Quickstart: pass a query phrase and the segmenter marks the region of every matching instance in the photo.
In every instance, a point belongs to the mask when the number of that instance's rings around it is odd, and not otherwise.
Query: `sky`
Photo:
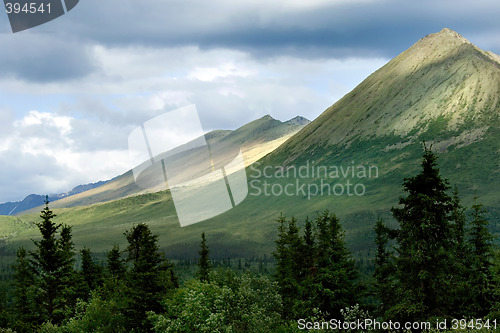
[[[78,185],[114,178],[132,168],[128,151],[128,134],[150,118],[195,103],[204,130],[233,129],[268,114],[277,119],[284,121],[300,115],[312,120],[372,73],[420,39],[445,27],[455,30],[479,47],[500,54],[500,2],[492,0],[459,1],[453,0],[412,1],[396,0],[241,0],[237,1],[219,0],[204,1],[186,0],[82,0],[70,12],[50,22],[22,32],[12,33],[6,13],[0,13],[0,202],[17,201],[32,193],[41,194],[63,193]]]

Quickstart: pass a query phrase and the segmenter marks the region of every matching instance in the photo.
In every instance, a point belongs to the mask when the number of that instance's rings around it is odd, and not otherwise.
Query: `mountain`
[[[66,208],[57,210],[59,221],[73,224],[76,245],[86,245],[98,251],[105,251],[114,242],[123,244],[123,231],[140,222],[149,224],[170,256],[181,258],[196,257],[200,232],[205,232],[212,249],[217,249],[215,255],[224,257],[268,254],[273,250],[277,232],[275,220],[282,212],[286,217],[295,216],[301,221],[307,216],[313,218],[325,209],[337,214],[341,220],[349,246],[356,256],[366,256],[373,247],[373,226],[379,216],[391,223],[390,209],[398,204],[404,178],[412,176],[419,171],[423,142],[437,152],[439,166],[444,177],[457,187],[467,207],[477,195],[488,211],[487,217],[495,234],[500,234],[500,121],[500,65],[498,56],[480,49],[455,32],[444,29],[422,39],[371,75],[344,97],[323,112],[320,116],[288,139],[271,145],[275,140],[260,128],[276,128],[272,119],[260,119],[254,125],[241,127],[258,143],[261,136],[271,140],[256,148],[245,149],[247,154],[254,149],[247,163],[249,194],[243,202],[234,208],[209,220],[182,228],[179,224],[169,191],[128,196],[113,194],[108,199],[120,199],[94,205]],[[245,145],[249,136],[232,133],[214,133],[214,140]],[[122,183],[107,193],[101,189],[111,186],[112,182],[93,190],[104,196],[132,184],[121,175]],[[16,233],[17,244],[29,245],[30,231]],[[37,214],[18,216],[19,221],[29,226]],[[2,234],[9,235],[10,229],[6,229]]]
[[[305,193],[297,191],[286,198],[282,195],[260,200],[259,209],[265,217],[274,210],[276,216],[281,211],[299,218],[310,217],[327,208],[339,216],[346,230],[346,239],[354,251],[367,254],[373,244],[373,226],[379,216],[392,223],[391,208],[398,205],[399,197],[403,195],[402,180],[419,172],[424,143],[437,153],[440,170],[451,186],[458,189],[464,207],[470,207],[475,197],[484,205],[491,228],[495,235],[500,236],[500,197],[497,192],[500,187],[500,64],[498,55],[482,50],[452,30],[444,29],[437,33],[426,36],[375,72],[271,154],[259,161],[261,167],[254,174],[260,176],[265,167],[300,169],[309,170],[308,177],[282,177],[278,174],[271,178],[260,177],[256,181],[261,191],[264,180],[279,189],[297,180],[306,188]],[[335,171],[325,175],[322,168]],[[350,183],[352,196],[347,193]],[[309,185],[313,195],[306,191]]]
[[[247,165],[251,164],[261,157],[269,153],[311,121],[299,116],[285,122],[279,121],[267,115],[233,130],[214,130],[205,135],[206,142],[211,145],[213,154],[218,156],[218,160],[227,161],[234,157],[234,148],[241,149]],[[77,187],[67,195],[59,197],[54,196],[50,197],[51,207],[56,208],[83,206],[115,200],[138,194],[154,191],[154,189],[147,189],[137,186],[131,170],[109,181],[92,184],[97,186],[82,185]],[[39,206],[43,204],[44,196],[38,196],[39,202],[20,207],[14,211],[14,214],[36,212],[40,210]],[[188,155],[184,158],[196,158]],[[183,171],[189,174],[192,170]],[[189,153],[196,155],[195,151]]]
[[[371,139],[392,135],[403,138],[416,138],[426,132],[433,121],[442,121],[443,129],[450,132],[464,130],[469,127],[474,127],[476,134],[482,133],[490,126],[499,126],[500,81],[500,57],[490,52],[484,52],[454,31],[445,28],[439,33],[428,35],[371,75],[353,90],[324,112],[294,139],[281,148],[281,151],[300,152],[319,145],[347,145],[356,139]],[[473,134],[463,131],[463,136],[469,137]]]
[[[15,202],[9,202],[0,204],[0,215],[14,215],[30,209],[36,207],[43,205],[46,198],[45,195],[30,194],[21,201]],[[108,181],[99,181],[99,182],[76,186],[70,191],[65,193],[57,194],[53,194],[48,196],[49,201],[52,202],[60,199],[78,194],[87,191],[105,184]]]

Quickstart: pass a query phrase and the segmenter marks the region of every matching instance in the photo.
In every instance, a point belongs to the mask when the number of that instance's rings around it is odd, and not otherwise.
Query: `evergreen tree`
[[[35,277],[36,295],[34,300],[35,306],[35,315],[40,323],[47,321],[58,324],[72,312],[72,305],[74,305],[74,289],[73,250],[73,244],[71,240],[71,228],[63,225],[54,223],[53,219],[56,215],[49,209],[47,197],[45,201],[45,206],[40,215],[42,219],[37,225],[42,236],[41,240],[37,241],[33,241],[36,247],[35,251],[31,252],[31,264],[35,272]],[[57,237],[57,232],[61,227],[60,238]]]
[[[16,264],[11,267],[14,269],[15,289],[14,295],[15,297],[15,303],[14,307],[16,320],[15,325],[16,331],[21,332],[30,332],[34,331],[33,320],[33,313],[35,312],[34,305],[34,297],[35,293],[33,268],[30,263],[27,251],[22,247],[17,250],[17,255]]]
[[[493,266],[493,296],[495,303],[490,310],[489,317],[494,318],[499,318],[500,316],[500,260],[500,250],[496,247],[495,252]]]
[[[118,245],[116,243],[111,250],[107,253],[107,271],[110,276],[119,279],[123,278],[125,274],[126,270],[123,259],[121,257],[121,253]]]
[[[494,254],[492,244],[494,238],[487,227],[488,223],[484,216],[484,211],[481,204],[474,203],[472,207],[473,211],[470,234],[469,237],[470,241],[472,258],[471,263],[471,272],[469,280],[471,296],[470,305],[470,315],[477,317],[485,316],[490,310],[494,302],[494,293],[493,262]]]
[[[314,296],[313,291],[310,287],[313,283],[317,269],[316,260],[316,246],[313,225],[309,218],[306,218],[304,232],[301,243],[302,247],[302,251],[300,255],[301,261],[300,276],[299,276],[301,287],[301,296],[300,294],[301,302],[298,304],[301,309],[300,313],[301,317],[308,317],[313,316],[312,309],[316,307],[313,301]]]
[[[158,312],[162,310],[161,300],[169,290],[177,287],[177,280],[173,272],[171,265],[164,257],[157,244],[157,236],[151,233],[149,227],[145,224],[140,224],[125,233],[125,235],[129,243],[126,251],[128,252],[128,261],[131,262],[131,269],[128,278],[128,307],[126,313],[131,329],[147,330],[151,330],[151,325],[147,319],[147,312],[150,311]]]
[[[307,264],[306,269],[306,275],[312,274],[311,270],[312,271],[315,264],[315,258],[314,254],[316,249],[315,248],[315,243],[313,227],[311,222],[308,217],[306,220],[304,230],[303,240],[304,248],[303,253],[304,251],[304,262]]]
[[[305,280],[311,264],[314,260],[314,246],[311,248],[307,248],[303,238],[300,235],[300,230],[297,224],[296,218],[292,217],[288,223],[288,230],[286,235],[288,246],[288,250],[290,269],[290,291],[294,290],[291,295],[293,300],[292,315],[295,318],[301,318],[308,314],[310,308],[307,307],[308,301],[310,297],[309,288],[306,284]],[[311,237],[307,241],[314,243],[313,235],[308,235],[305,237]],[[307,261],[307,254],[312,261]],[[312,233],[312,230],[307,231]]]
[[[299,283],[297,280],[296,264],[295,260],[297,259],[294,244],[296,244],[298,236],[298,231],[295,225],[295,220],[293,217],[288,223],[282,213],[277,220],[279,224],[278,229],[278,238],[276,241],[276,250],[273,254],[276,260],[276,277],[279,287],[279,291],[281,295],[283,303],[283,318],[290,319],[294,317],[294,313],[295,305],[299,296]]]
[[[441,177],[436,161],[436,157],[429,148],[425,147],[425,151],[423,156],[422,171],[415,176],[404,180],[403,185],[407,196],[398,200],[402,208],[393,208],[392,212],[400,227],[397,233],[396,242],[396,248],[398,256],[396,260],[399,304],[391,309],[391,317],[400,319],[415,320],[448,314],[453,306],[453,291],[450,287],[449,281],[453,271],[453,254],[455,249],[453,240],[453,233],[454,229],[451,214],[453,207],[451,198],[446,192],[449,188],[448,182]]]
[[[102,283],[102,271],[101,267],[94,262],[92,258],[92,254],[89,248],[85,248],[80,251],[81,255],[81,271],[80,273],[83,281],[84,287],[84,292],[83,294],[84,300],[88,300],[92,291],[97,289]]]
[[[376,280],[376,291],[381,304],[379,308],[382,315],[394,304],[394,297],[393,293],[394,287],[394,283],[392,277],[394,274],[394,265],[391,252],[387,249],[390,238],[390,231],[384,224],[383,219],[378,219],[376,223],[375,230],[376,235],[375,242],[377,246],[377,253],[375,259],[375,267],[374,276]]]
[[[59,249],[61,261],[61,287],[62,291],[64,308],[66,317],[73,315],[78,296],[78,291],[77,274],[74,269],[75,263],[75,254],[74,243],[72,239],[72,227],[64,224],[61,227],[60,236],[58,240]]]
[[[357,272],[355,264],[344,242],[344,238],[340,222],[336,216],[331,215],[327,210],[316,219],[318,231],[317,238],[317,263],[318,269],[313,281],[314,303],[323,312],[328,314],[330,318],[341,318],[341,310],[357,303],[359,292],[359,287],[355,281],[357,277]]]
[[[468,280],[471,272],[471,263],[473,259],[470,252],[470,247],[468,246],[466,230],[467,226],[467,221],[465,213],[465,208],[461,205],[458,193],[458,189],[455,187],[452,197],[451,204],[451,219],[453,223],[452,236],[452,240],[454,248],[452,256],[455,259],[450,262],[451,273],[453,277],[450,280],[449,290],[454,290],[454,295],[449,294],[453,299],[453,312],[448,314],[457,317],[465,315],[468,313],[469,302],[471,293],[470,285]]]
[[[209,282],[209,275],[211,268],[211,263],[209,257],[209,249],[206,240],[205,234],[204,231],[201,235],[202,240],[200,246],[201,248],[199,252],[200,257],[198,263],[199,270],[198,271],[196,275],[200,280],[201,281],[205,282]]]
[[[458,258],[464,258],[467,252],[466,223],[465,208],[461,205],[459,196],[458,189],[455,187],[451,201],[451,220],[453,221],[454,225],[452,232],[452,238],[455,244],[455,248],[456,252],[455,257]]]

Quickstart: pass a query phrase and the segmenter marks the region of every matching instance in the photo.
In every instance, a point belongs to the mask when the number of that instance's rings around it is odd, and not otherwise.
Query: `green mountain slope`
[[[441,32],[427,36],[374,73],[276,151],[269,158],[264,160],[264,164],[289,166],[310,161],[323,165],[345,165],[352,161],[356,164],[374,164],[380,171],[378,180],[365,200],[368,208],[372,202],[394,204],[399,194],[398,188],[402,178],[411,175],[417,166],[423,140],[440,154],[440,164],[446,177],[458,185],[463,194],[469,198],[476,194],[482,197],[483,202],[494,207],[500,207],[500,199],[494,187],[500,185],[500,158],[500,64],[496,55],[482,51],[454,31],[444,28]]]
[[[450,130],[471,126],[484,131],[485,127],[499,125],[500,86],[500,64],[498,56],[481,50],[455,32],[444,28],[440,33],[428,35],[371,75],[352,91],[328,109],[294,139],[280,149],[288,153],[301,152],[321,144],[328,145],[341,143],[346,145],[356,138],[367,139],[378,138],[392,134],[403,138],[424,133],[433,121],[443,119],[446,123],[443,129]]]
[[[302,117],[297,117],[288,121],[282,122],[268,115],[251,122],[233,131],[227,130],[214,130],[205,135],[206,142],[212,146],[213,154],[218,157],[219,162],[230,160],[233,158],[235,148],[241,149],[244,155],[247,166],[256,160],[270,152],[310,122],[310,121]],[[86,206],[91,204],[116,200],[130,196],[155,191],[154,189],[145,189],[136,185],[132,171],[128,171],[101,186],[51,203],[52,208],[63,208],[79,206]],[[20,213],[26,214],[39,212],[42,207],[37,207]],[[185,158],[190,159],[196,158],[196,152],[189,152]],[[192,170],[185,170],[188,175]]]
[[[378,216],[390,218],[390,208],[397,205],[403,178],[418,173],[424,140],[438,152],[438,162],[444,177],[457,185],[466,205],[477,195],[488,209],[494,232],[500,235],[500,197],[497,193],[500,186],[500,67],[498,56],[481,50],[453,31],[445,29],[438,33],[427,36],[374,73],[315,120],[269,154],[255,154],[261,159],[247,168],[249,194],[241,204],[223,214],[203,222],[180,229],[169,193],[165,192],[145,194],[90,206],[56,210],[58,220],[73,224],[76,245],[86,245],[100,251],[111,247],[113,242],[122,243],[123,231],[135,223],[146,222],[152,225],[152,230],[160,235],[161,244],[173,255],[196,257],[195,247],[203,230],[207,233],[209,243],[222,252],[222,256],[250,255],[271,252],[276,238],[276,217],[282,212],[299,218],[312,217],[326,208],[338,214],[346,231],[346,240],[355,253],[366,253],[373,245],[373,226]],[[274,127],[273,121],[260,122],[246,128],[255,137],[264,126]],[[30,232],[17,232],[16,244],[28,244]],[[245,138],[234,132],[220,137],[221,143],[226,137],[243,144]],[[28,226],[36,215],[18,217]]]

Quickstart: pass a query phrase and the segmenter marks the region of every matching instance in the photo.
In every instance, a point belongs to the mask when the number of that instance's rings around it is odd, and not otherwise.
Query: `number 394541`
[[[12,13],[17,14],[21,13],[30,14],[42,13],[42,14],[46,12],[50,14],[51,10],[51,4],[49,3],[43,3],[43,2],[40,4],[32,2],[33,3],[26,3],[22,5],[19,3],[14,3],[16,2],[12,3],[5,3],[6,10],[7,14],[11,14]]]

